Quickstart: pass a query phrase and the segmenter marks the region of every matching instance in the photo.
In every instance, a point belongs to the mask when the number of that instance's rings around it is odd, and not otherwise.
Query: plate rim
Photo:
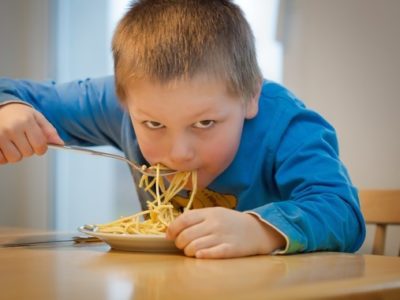
[[[119,239],[128,239],[136,240],[140,239],[157,240],[166,240],[166,235],[164,234],[130,234],[122,233],[124,234],[107,233],[92,231],[85,229],[84,226],[80,226],[79,228],[78,226],[78,231],[92,236],[108,238]]]
[[[112,248],[118,250],[137,252],[149,252],[171,253],[180,252],[180,251],[172,240],[167,240],[165,234],[156,235],[154,234],[150,235],[138,234],[126,234],[104,233],[89,230],[84,228],[84,226],[78,227],[78,231],[88,235],[96,237],[103,241],[107,244]]]

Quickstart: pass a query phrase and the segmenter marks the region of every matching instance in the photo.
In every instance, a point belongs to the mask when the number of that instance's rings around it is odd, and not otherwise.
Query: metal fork
[[[58,149],[65,150],[70,150],[74,151],[93,155],[106,157],[116,159],[127,163],[136,170],[140,172],[145,175],[151,176],[153,177],[157,175],[155,169],[150,169],[146,167],[148,166],[143,165],[141,166],[134,162],[122,156],[114,154],[103,152],[93,150],[81,147],[75,146],[69,146],[54,144],[48,144],[48,147],[53,149],[60,150]],[[177,171],[169,169],[160,169],[160,176],[165,176],[172,175],[177,173]]]

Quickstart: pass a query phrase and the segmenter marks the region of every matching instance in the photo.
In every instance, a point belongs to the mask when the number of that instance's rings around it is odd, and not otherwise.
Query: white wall
[[[0,0],[0,76],[18,77],[29,78],[40,80],[49,78],[50,55],[51,47],[49,43],[49,0],[32,1],[16,0]],[[39,158],[30,158],[21,163],[0,166],[0,225],[40,228],[47,228],[51,223],[48,213],[51,209],[49,184],[50,178],[50,155]]]
[[[280,38],[284,44],[284,83],[305,101],[307,105],[322,113],[337,129],[341,148],[341,157],[347,165],[355,185],[360,188],[400,188],[400,123],[399,119],[400,105],[399,87],[400,83],[400,17],[400,1],[394,0],[282,0]],[[389,237],[389,254],[397,255],[400,231],[392,227]],[[369,234],[366,245],[369,249],[373,229],[369,227]]]

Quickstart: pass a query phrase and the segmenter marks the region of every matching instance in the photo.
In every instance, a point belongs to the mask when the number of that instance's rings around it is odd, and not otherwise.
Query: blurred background
[[[283,83],[302,99],[309,107],[318,111],[337,128],[341,150],[341,156],[348,168],[354,183],[358,188],[400,188],[400,123],[399,119],[400,101],[397,90],[400,85],[400,17],[400,0],[237,0],[250,23],[256,37],[259,62],[265,77]],[[126,10],[130,0],[0,0],[0,76],[41,80],[54,80],[59,82],[113,74],[110,42],[116,23]],[[0,166],[0,226],[26,227],[72,231],[82,224],[104,222],[139,211],[135,189],[127,166],[120,162],[78,154],[63,153],[50,150],[45,156],[29,158],[18,164]],[[400,228],[393,226],[389,230],[386,254],[395,256],[400,243]],[[360,252],[369,252],[374,228],[368,227],[368,238]],[[114,149],[103,146],[101,150],[119,153]]]

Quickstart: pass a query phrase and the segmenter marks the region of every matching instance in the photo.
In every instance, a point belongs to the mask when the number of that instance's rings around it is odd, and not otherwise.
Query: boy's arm
[[[4,78],[0,78],[0,105],[16,101],[21,101],[32,106],[36,110],[42,113],[47,120],[54,126],[61,137],[68,144],[78,144],[86,146],[111,144],[121,149],[121,121],[123,117],[123,111],[118,101],[115,93],[113,77],[104,77],[106,78],[90,79],[75,81],[63,84],[57,84],[53,82],[42,83],[25,80],[15,80]]]
[[[365,237],[365,223],[360,211],[357,192],[350,180],[346,170],[339,158],[337,141],[334,129],[318,115],[309,111],[305,111],[294,118],[291,122],[275,151],[275,159],[266,163],[268,167],[272,166],[274,176],[275,186],[284,201],[274,202],[255,209],[250,212],[266,222],[276,228],[286,236],[288,243],[282,253],[308,252],[321,250],[344,251],[352,252],[357,250],[361,245]]]

